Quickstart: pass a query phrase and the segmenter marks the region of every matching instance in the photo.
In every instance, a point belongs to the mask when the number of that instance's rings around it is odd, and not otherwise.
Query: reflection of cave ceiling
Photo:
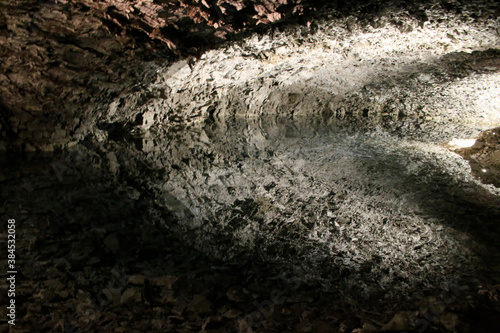
[[[180,131],[167,130],[149,134],[136,145],[113,141],[106,146],[111,171],[136,191],[154,193],[155,211],[172,213],[176,219],[157,219],[163,227],[175,231],[184,239],[202,252],[228,263],[250,254],[267,262],[278,271],[294,274],[304,282],[321,285],[326,291],[339,288],[347,294],[362,289],[362,297],[372,298],[383,289],[385,300],[444,284],[453,284],[471,274],[477,258],[468,249],[481,229],[475,225],[486,225],[498,211],[498,190],[478,184],[467,171],[467,163],[442,147],[386,136],[358,133],[354,134],[305,121],[276,122],[261,119],[252,121],[215,122],[209,126],[187,128]],[[471,210],[480,205],[484,214],[472,214],[479,221],[472,226]],[[140,164],[150,166],[141,170]]]

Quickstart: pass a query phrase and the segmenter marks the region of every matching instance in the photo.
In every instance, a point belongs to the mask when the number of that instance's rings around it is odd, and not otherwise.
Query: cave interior
[[[0,332],[310,332],[314,333],[439,332],[500,332],[500,63],[500,7],[496,0],[351,0],[0,0],[0,187],[2,265]]]

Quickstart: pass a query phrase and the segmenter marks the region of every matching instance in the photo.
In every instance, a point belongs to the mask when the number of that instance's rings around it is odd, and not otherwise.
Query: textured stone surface
[[[73,136],[77,136],[95,124],[98,114],[96,108],[112,95],[118,95],[129,88],[122,84],[130,79],[139,83],[142,77],[147,75],[144,60],[140,59],[141,48],[135,46],[131,37],[113,35],[103,24],[100,19],[94,16],[80,3],[65,4],[60,2],[6,1],[0,4],[5,24],[1,27],[0,42],[0,90],[2,114],[2,137],[8,137],[8,144],[18,149],[33,150],[37,148],[43,150],[52,150],[63,145]]]
[[[434,119],[436,113],[420,109],[424,98],[429,107],[448,108],[452,115],[464,104],[467,119],[470,109],[482,109],[489,115],[497,109],[481,104],[481,98],[489,100],[490,91],[483,96],[469,93],[494,80],[472,76],[498,73],[498,55],[487,48],[498,49],[498,9],[493,2],[481,1],[464,4],[445,2],[433,6],[427,1],[405,3],[372,1],[334,2],[282,0],[278,1],[148,1],[128,0],[39,2],[29,0],[1,1],[0,32],[0,93],[2,148],[51,150],[65,147],[96,131],[100,123],[109,119],[148,127],[153,123],[170,123],[236,113],[255,115],[269,112],[287,115],[334,113],[349,118],[351,112],[391,118],[409,115]],[[232,46],[208,53],[200,62],[196,57],[228,40],[233,40]],[[263,35],[240,42],[248,29],[262,28]],[[171,60],[180,57],[186,59],[168,70]],[[315,7],[322,8],[321,15],[311,16]],[[286,26],[291,22],[303,23],[297,28]],[[144,114],[142,120],[135,117],[140,113]],[[319,16],[325,21],[311,20]],[[480,105],[473,105],[478,96]],[[467,76],[473,81],[468,87]],[[441,93],[445,99],[435,99]],[[193,73],[185,73],[191,66]],[[470,131],[478,131],[479,124]]]
[[[2,157],[0,215],[18,220],[20,262],[23,276],[18,285],[18,299],[22,299],[16,329],[29,332],[34,327],[70,329],[83,332],[96,330],[129,331],[131,326],[147,330],[199,332],[201,327],[237,332],[239,328],[256,325],[255,331],[265,331],[270,325],[283,332],[306,331],[312,328],[350,331],[374,322],[378,329],[403,310],[412,312],[409,325],[417,330],[433,324],[438,332],[453,332],[454,327],[465,324],[484,332],[498,324],[498,243],[499,189],[480,183],[470,175],[466,162],[440,145],[399,138],[377,129],[365,133],[309,122],[256,119],[252,121],[213,123],[209,125],[149,132],[145,137],[87,143],[70,148],[68,154],[42,158],[33,155],[19,159]],[[113,254],[106,241],[112,234],[120,248]],[[50,305],[50,316],[43,308]]]
[[[92,131],[100,120],[100,112],[107,107],[113,97],[121,97],[151,81],[152,60],[163,62],[173,58],[195,56],[242,31],[278,20],[289,21],[312,10],[303,9],[310,6],[293,0],[243,2],[245,1],[145,1],[139,0],[61,1],[7,0],[0,2],[0,99],[1,115],[0,119],[1,149],[8,147],[17,150],[51,150],[64,147],[69,141],[80,139],[83,135]]]
[[[459,154],[469,161],[470,163],[473,174],[484,182],[490,184],[494,184],[495,186],[500,188],[500,128],[496,128],[482,132],[480,134],[471,147],[456,149],[455,152]]]
[[[153,81],[142,89],[113,101],[102,115],[109,124],[124,121],[144,130],[163,124],[183,124],[230,117],[251,118],[266,116],[286,119],[303,117],[369,128],[380,125],[401,135],[422,137],[421,133],[430,138],[447,141],[454,137],[468,137],[497,124],[499,120],[498,97],[499,46],[498,18],[473,21],[464,16],[449,14],[441,10],[426,10],[426,22],[409,16],[402,11],[381,16],[382,25],[362,25],[353,16],[336,18],[331,17],[315,24],[314,28],[292,27],[264,36],[254,36],[221,49],[209,51],[194,63],[185,60],[163,67],[158,67]],[[394,22],[400,20],[416,28],[403,32]],[[439,23],[446,18],[447,25]],[[351,27],[353,20],[359,24]]]
[[[442,141],[469,138],[498,124],[499,36],[498,8],[488,1],[462,5],[455,1],[414,2],[400,6],[373,1],[336,2],[315,21],[304,15],[315,2],[163,1],[105,1],[2,1],[0,13],[0,96],[2,145],[24,150],[66,148],[68,154],[42,158],[29,155],[17,160],[11,155],[0,155],[1,215],[19,219],[19,249],[23,278],[19,283],[19,330],[100,331],[233,332],[245,330],[289,332],[378,330],[384,328],[453,332],[458,326],[465,331],[498,331],[499,244],[500,189],[472,178],[467,162],[441,146]],[[485,133],[478,141],[488,148],[470,153],[483,160],[497,161],[497,137]],[[274,28],[245,36],[246,29],[274,21]],[[294,17],[300,25],[285,25]],[[231,43],[215,45],[228,38]]]
[[[380,129],[373,129],[365,133],[359,130],[348,132],[341,123],[336,127],[327,122],[321,125],[312,119],[305,121],[285,121],[261,119],[217,122],[207,126],[153,131],[141,138],[95,144],[106,151],[113,151],[121,168],[109,168],[116,178],[143,193],[149,193],[154,204],[148,211],[156,221],[203,253],[226,262],[241,261],[248,254],[272,265],[271,274],[288,273],[307,284],[319,286],[329,291],[341,289],[344,297],[392,300],[416,292],[417,286],[422,294],[440,284],[451,286],[469,281],[478,262],[475,250],[477,239],[487,239],[487,226],[499,213],[498,188],[481,184],[471,176],[466,162],[437,143],[399,138]],[[167,211],[175,217],[175,221],[161,217]],[[470,224],[475,220],[481,221],[477,227]],[[476,206],[483,207],[480,214]]]
[[[352,32],[345,28],[345,19],[328,21],[319,24],[315,33],[309,32],[306,38],[297,38],[303,29],[293,29],[270,36],[252,38],[220,50],[207,52],[193,67],[183,62],[159,71],[155,81],[147,88],[158,96],[140,106],[133,102],[138,97],[130,96],[130,103],[123,108],[124,112],[141,112],[143,119],[143,127],[148,128],[156,122],[174,122],[187,123],[211,118],[223,119],[228,117],[249,118],[268,116],[283,118],[313,118],[355,122],[366,127],[381,125],[396,129],[403,136],[425,131],[428,136],[444,138],[455,135],[470,135],[499,122],[500,91],[498,86],[500,63],[498,47],[500,42],[495,20],[478,24],[457,18],[449,18],[445,27],[436,21],[445,13],[428,11],[428,15],[434,23],[427,23],[421,29],[416,21],[407,20],[418,28],[403,34],[393,25],[389,24],[382,28],[369,27]],[[458,43],[448,37],[449,31],[457,31]],[[117,121],[118,115],[112,114],[108,121]]]

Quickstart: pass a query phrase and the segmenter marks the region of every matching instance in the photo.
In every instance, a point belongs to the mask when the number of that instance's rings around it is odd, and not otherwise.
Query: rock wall
[[[208,52],[192,67],[186,62],[178,62],[173,66],[159,70],[156,80],[147,88],[153,97],[145,105],[139,105],[133,101],[145,93],[139,92],[123,104],[118,113],[114,103],[108,111],[109,122],[118,121],[118,115],[140,113],[143,118],[142,128],[147,129],[158,121],[162,123],[187,123],[206,119],[249,118],[268,116],[288,119],[311,118],[326,122],[352,123],[351,126],[373,127],[381,125],[404,136],[418,136],[444,140],[461,135],[470,136],[499,122],[500,91],[498,86],[500,63],[498,19],[481,23],[469,22],[459,17],[448,17],[446,27],[437,21],[446,14],[442,11],[428,11],[429,22],[419,28],[419,21],[406,17],[400,12],[397,17],[403,17],[406,25],[416,27],[413,31],[402,32],[397,26],[387,23],[383,28],[365,27],[351,32],[347,25],[349,19],[331,19],[317,24],[316,32],[301,28],[294,28],[268,36],[257,36],[223,49]]]
[[[1,3],[0,63],[0,94],[2,113],[2,137],[8,137],[8,141],[2,143],[3,149],[7,146],[17,149],[32,150],[36,149],[51,150],[68,142],[69,138],[79,134],[88,126],[88,122],[95,122],[93,111],[112,96],[116,96],[127,91],[129,87],[125,86],[123,82],[133,80],[139,82],[147,75],[144,62],[140,57],[145,50],[134,43],[132,38],[111,33],[99,18],[89,13],[89,8],[80,3],[21,1],[5,1]]]
[[[371,1],[334,2],[289,0],[271,1],[141,1],[137,0],[73,1],[47,1],[18,0],[0,2],[0,103],[1,149],[32,150],[53,150],[67,147],[102,129],[102,123],[116,122],[149,128],[152,123],[168,124],[247,112],[254,115],[268,113],[291,114],[334,114],[340,117],[352,117],[351,113],[389,118],[396,122],[407,115],[418,118],[417,125],[436,117],[433,112],[422,111],[422,103],[413,99],[427,95],[434,107],[448,107],[448,101],[456,103],[450,110],[455,114],[463,102],[469,110],[476,96],[455,98],[460,87],[449,89],[458,79],[472,80],[474,92],[491,83],[498,68],[498,9],[494,1],[476,1],[465,3],[450,1],[431,1],[393,2]],[[445,103],[433,100],[433,96],[443,93]],[[482,106],[488,117],[495,110],[490,106]],[[260,33],[255,37],[245,39],[251,31]],[[174,59],[186,59],[179,63],[173,64]],[[485,99],[496,92],[486,92]],[[483,128],[478,125],[469,132]]]
[[[288,15],[292,18],[306,13],[302,4],[295,0],[255,2],[249,3],[242,1],[141,1],[137,0],[67,1],[6,0],[0,2],[0,104],[2,113],[0,124],[2,150],[8,148],[19,150],[51,150],[65,147],[69,141],[80,138],[95,128],[102,108],[107,106],[113,98],[123,96],[150,82],[153,64],[152,60],[163,63],[169,59],[197,55],[243,30],[281,19]]]

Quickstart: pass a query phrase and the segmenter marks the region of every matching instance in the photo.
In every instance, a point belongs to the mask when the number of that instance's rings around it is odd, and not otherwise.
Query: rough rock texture
[[[101,142],[90,138],[70,149],[67,155],[29,160],[6,159],[8,168],[1,173],[1,215],[21,216],[19,248],[24,277],[19,284],[19,329],[30,333],[32,326],[85,332],[98,329],[198,332],[204,327],[230,332],[270,332],[269,326],[281,332],[307,332],[323,326],[326,330],[351,332],[355,329],[410,328],[424,332],[454,332],[460,327],[471,327],[464,332],[493,331],[499,309],[497,289],[500,264],[498,244],[500,207],[498,188],[480,183],[470,175],[466,161],[440,145],[399,138],[381,129],[348,131],[312,120],[275,121],[262,119],[216,122],[207,125],[153,130],[141,137],[130,135]]]
[[[470,135],[500,122],[500,89],[498,85],[500,65],[498,19],[480,23],[449,17],[445,26],[437,22],[446,14],[441,11],[427,11],[430,22],[419,28],[418,21],[406,18],[405,23],[416,28],[410,32],[401,32],[396,25],[387,24],[382,29],[369,26],[350,32],[347,26],[348,19],[330,20],[320,23],[302,38],[303,28],[291,29],[268,36],[257,36],[223,49],[208,52],[193,67],[183,61],[159,71],[155,82],[144,88],[154,96],[143,105],[136,103],[146,93],[140,92],[129,96],[120,108],[117,102],[110,104],[108,122],[118,121],[125,114],[141,114],[143,129],[158,123],[186,123],[212,118],[223,119],[228,117],[249,118],[268,116],[284,118],[312,118],[331,121],[357,121],[358,126],[384,125],[406,136],[418,133],[443,140],[454,135]]]
[[[213,332],[368,332],[411,329],[421,332],[498,332],[500,190],[471,177],[467,161],[443,147],[442,142],[474,136],[499,124],[499,18],[496,2],[421,1],[390,3],[371,1],[336,2],[313,20],[306,14],[321,1],[82,1],[1,1],[0,28],[0,94],[2,149],[43,150],[65,149],[67,153],[44,158],[1,156],[0,215],[19,219],[19,255],[18,331]],[[464,156],[496,164],[497,136],[488,131]],[[254,27],[266,28],[254,35],[244,33]],[[6,321],[0,321],[0,331],[6,331]],[[301,25],[286,25],[295,19]]]
[[[1,3],[0,46],[0,55],[2,59],[0,67],[0,106],[2,110],[2,137],[7,136],[9,141],[2,143],[3,148],[7,144],[17,149],[33,150],[37,148],[43,150],[52,150],[57,146],[67,142],[69,137],[80,134],[85,127],[96,122],[84,115],[91,115],[93,110],[111,96],[117,96],[130,88],[123,86],[125,79],[140,82],[147,73],[144,69],[143,49],[137,47],[130,37],[113,35],[103,24],[100,19],[90,14],[85,6],[79,3],[65,4],[58,2],[16,1],[6,1]]]
[[[120,97],[151,81],[151,59],[163,62],[169,59],[191,55],[199,55],[206,49],[214,46],[241,31],[276,20],[287,21],[309,12],[303,9],[309,6],[293,0],[244,2],[240,1],[142,1],[137,0],[67,1],[6,0],[0,2],[0,94],[2,150],[6,147],[17,150],[50,150],[63,147],[70,141],[92,131],[98,121],[100,108],[116,96]]]
[[[314,1],[138,1],[46,1],[1,1],[0,30],[0,94],[2,146],[20,150],[51,150],[65,147],[96,131],[99,123],[109,118],[136,124],[137,108],[147,104],[157,108],[173,107],[174,117],[165,118],[165,110],[152,112],[159,115],[158,121],[170,122],[198,115],[205,117],[213,111],[207,103],[219,108],[244,101],[242,107],[252,113],[266,112],[273,108],[285,113],[302,105],[310,112],[339,112],[340,116],[354,112],[391,116],[421,113],[420,106],[407,93],[419,89],[417,96],[443,94],[453,103],[455,96],[447,90],[457,76],[498,71],[496,51],[485,52],[489,48],[498,49],[498,9],[494,1],[480,1],[464,4],[452,1],[381,2],[375,1],[332,2]],[[184,63],[193,68],[193,74],[180,79],[199,79],[202,89],[190,92],[210,94],[191,104],[177,94],[182,88],[171,80],[165,83],[165,69],[171,62],[165,62],[179,57],[191,57]],[[195,59],[209,49],[229,40],[241,40],[247,30],[262,27],[265,37],[262,43],[256,39],[240,43],[246,50],[234,44],[221,52],[212,53],[195,67]],[[238,83],[246,93],[232,89],[228,81],[248,78],[237,78],[247,70],[258,70],[263,90],[257,95],[255,87],[259,82]],[[214,72],[211,79],[199,69],[209,61],[215,70],[215,62],[222,61],[222,73]],[[309,82],[319,71],[337,78],[338,82],[325,82],[332,93],[320,87],[325,83],[322,79]],[[273,87],[273,73],[282,73],[283,78],[295,82],[285,87]],[[232,75],[227,66],[234,66],[237,73],[224,79],[224,87],[216,87],[209,80],[218,80],[220,75]],[[311,19],[315,7],[320,9],[325,22],[319,23]],[[359,90],[371,84],[388,86],[381,91]],[[303,28],[287,30],[285,23],[295,22],[304,24]],[[300,61],[300,54],[304,55],[304,65],[295,69],[294,59]],[[246,56],[259,58],[252,62],[237,59]],[[285,40],[287,45],[277,40],[271,41],[272,36]],[[266,99],[267,109],[257,110]],[[151,124],[152,119],[146,118],[145,128]],[[383,37],[382,44],[375,42],[376,37]],[[377,57],[373,50],[383,53],[384,57]],[[470,55],[453,52],[480,52]],[[472,102],[465,99],[466,107],[470,107]],[[410,84],[397,87],[410,79]],[[323,60],[306,59],[318,56]]]
[[[174,133],[162,132],[150,135],[129,146],[117,143],[107,147],[109,158],[122,168],[110,167],[115,175],[140,191],[152,193],[159,211],[170,211],[176,218],[176,223],[163,223],[166,228],[175,231],[203,253],[225,261],[233,261],[246,252],[272,263],[275,271],[292,273],[303,282],[320,285],[328,291],[340,289],[350,297],[361,298],[395,298],[414,295],[419,284],[421,292],[443,283],[450,286],[470,278],[477,259],[467,248],[473,249],[475,241],[469,238],[468,233],[484,238],[482,229],[493,216],[499,216],[498,190],[493,187],[483,186],[470,176],[467,163],[444,148],[435,145],[403,140],[377,132],[365,134],[299,122],[260,121],[219,123],[203,128],[182,129]],[[486,216],[476,215],[475,205],[484,206]],[[481,221],[482,227],[472,227],[471,216]],[[427,262],[429,256],[440,263],[435,266]],[[459,267],[455,275],[442,273],[452,271]]]

